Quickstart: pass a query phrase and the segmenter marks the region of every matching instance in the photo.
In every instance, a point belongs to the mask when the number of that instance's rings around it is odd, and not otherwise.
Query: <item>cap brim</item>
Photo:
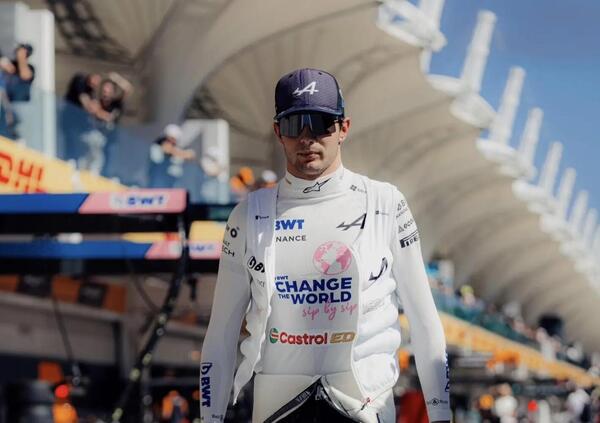
[[[278,114],[274,118],[274,120],[278,120],[290,114],[294,113],[307,111],[327,113],[340,116],[344,114],[342,110],[319,106],[297,106],[288,109]]]

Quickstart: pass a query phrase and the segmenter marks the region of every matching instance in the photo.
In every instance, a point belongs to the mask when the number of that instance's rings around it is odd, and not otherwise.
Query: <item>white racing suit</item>
[[[227,224],[210,322],[203,346],[200,382],[202,422],[223,422],[233,383],[234,401],[242,388],[256,372],[253,421],[262,422],[319,378],[336,408],[355,420],[365,422],[395,422],[392,389],[399,375],[396,352],[401,342],[397,308],[401,304],[409,320],[412,345],[430,421],[450,420],[448,368],[443,330],[430,291],[424,267],[416,224],[402,194],[392,185],[371,180],[341,167],[333,173],[312,181],[295,178],[288,173],[275,188],[258,190],[234,208]],[[240,327],[245,316],[249,336],[242,343],[240,349],[244,358],[234,377]]]

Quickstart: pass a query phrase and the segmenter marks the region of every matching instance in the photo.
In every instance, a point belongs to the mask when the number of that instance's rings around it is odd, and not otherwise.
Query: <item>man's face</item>
[[[95,74],[90,74],[88,77],[88,85],[95,90],[96,89],[97,89],[100,84],[102,79],[100,75],[93,73]]]
[[[15,51],[15,56],[17,60],[22,60],[27,59],[27,53],[28,55],[27,48],[19,46]]]
[[[114,95],[114,87],[112,83],[108,81],[107,81],[102,84],[101,89],[101,95],[103,99],[108,100],[112,99]]]
[[[293,175],[305,179],[315,179],[322,175],[334,171],[341,163],[341,145],[344,141],[348,133],[350,125],[350,119],[346,118],[341,121],[335,123],[331,129],[331,133],[326,135],[318,136],[313,135],[308,126],[305,126],[298,137],[289,137],[281,135],[280,129],[277,123],[274,124],[274,131],[284,149],[287,161],[287,170]]]

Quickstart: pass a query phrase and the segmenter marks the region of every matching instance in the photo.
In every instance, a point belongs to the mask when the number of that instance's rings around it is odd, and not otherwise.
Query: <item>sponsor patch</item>
[[[344,244],[337,241],[329,241],[317,247],[313,255],[313,264],[320,273],[327,275],[336,275],[346,271],[349,268],[352,261],[352,251]]]
[[[349,189],[355,192],[366,193],[366,190],[358,187],[359,186],[353,185],[351,185]]]
[[[251,256],[248,261],[247,264],[249,270],[253,270],[258,272],[265,273],[265,271],[263,263],[258,262],[254,256]]]
[[[341,231],[346,231],[353,227],[357,227],[361,229],[361,230],[364,229],[365,224],[366,220],[366,213],[364,213],[364,214],[360,216],[353,221],[347,224],[346,225],[345,221],[341,222],[336,228],[343,230]]]
[[[306,193],[315,192],[320,192],[322,186],[323,187],[331,178],[321,182],[317,182],[313,185],[309,187],[304,188],[303,193],[308,194]]]
[[[228,255],[232,257],[235,257],[235,252],[228,247],[224,243],[221,250],[223,254]]]
[[[239,231],[239,227],[230,227],[227,223],[225,230],[231,237],[232,238],[236,238],[238,235]]]
[[[275,223],[275,231],[296,230],[302,230],[304,223],[305,219],[278,219]]]
[[[201,395],[201,405],[207,407],[211,407],[211,380],[210,376],[206,376],[214,364],[210,362],[203,362],[200,367],[201,373],[200,381]]]
[[[401,248],[403,248],[407,247],[416,242],[419,241],[419,235],[418,230],[415,230],[415,231],[400,240],[400,244]]]
[[[383,257],[382,260],[380,269],[378,274],[374,276],[372,272],[370,275],[369,281],[375,281],[380,278],[385,271],[388,267],[388,262],[386,257]]]
[[[287,276],[277,276],[275,283],[278,298],[291,301],[295,305],[335,303],[342,303],[352,300],[352,277],[311,279],[297,280],[289,280]]]
[[[302,242],[306,241],[306,236],[307,235],[304,234],[300,235],[286,235],[276,236],[275,239],[276,242]]]
[[[448,405],[449,402],[447,400],[443,400],[438,398],[434,398],[426,402],[427,405],[431,405],[435,407],[442,405]]]
[[[333,332],[301,333],[290,333],[286,331],[280,331],[276,328],[271,328],[269,335],[269,339],[272,344],[281,343],[279,344],[298,345],[323,345],[344,343],[348,343],[353,341],[355,337],[355,332]]]
[[[161,208],[166,206],[168,202],[169,196],[167,193],[113,193],[110,198],[110,206],[114,209],[125,209],[148,208],[150,209],[155,208]]]
[[[201,371],[201,375],[205,375],[209,372],[213,365],[213,363],[211,362],[202,362],[200,366]]]

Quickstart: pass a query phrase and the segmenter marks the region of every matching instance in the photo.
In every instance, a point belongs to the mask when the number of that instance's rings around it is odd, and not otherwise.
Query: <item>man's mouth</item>
[[[303,152],[299,152],[298,154],[305,157],[309,157],[313,155],[318,156],[319,154],[318,152],[314,151],[307,151]]]

